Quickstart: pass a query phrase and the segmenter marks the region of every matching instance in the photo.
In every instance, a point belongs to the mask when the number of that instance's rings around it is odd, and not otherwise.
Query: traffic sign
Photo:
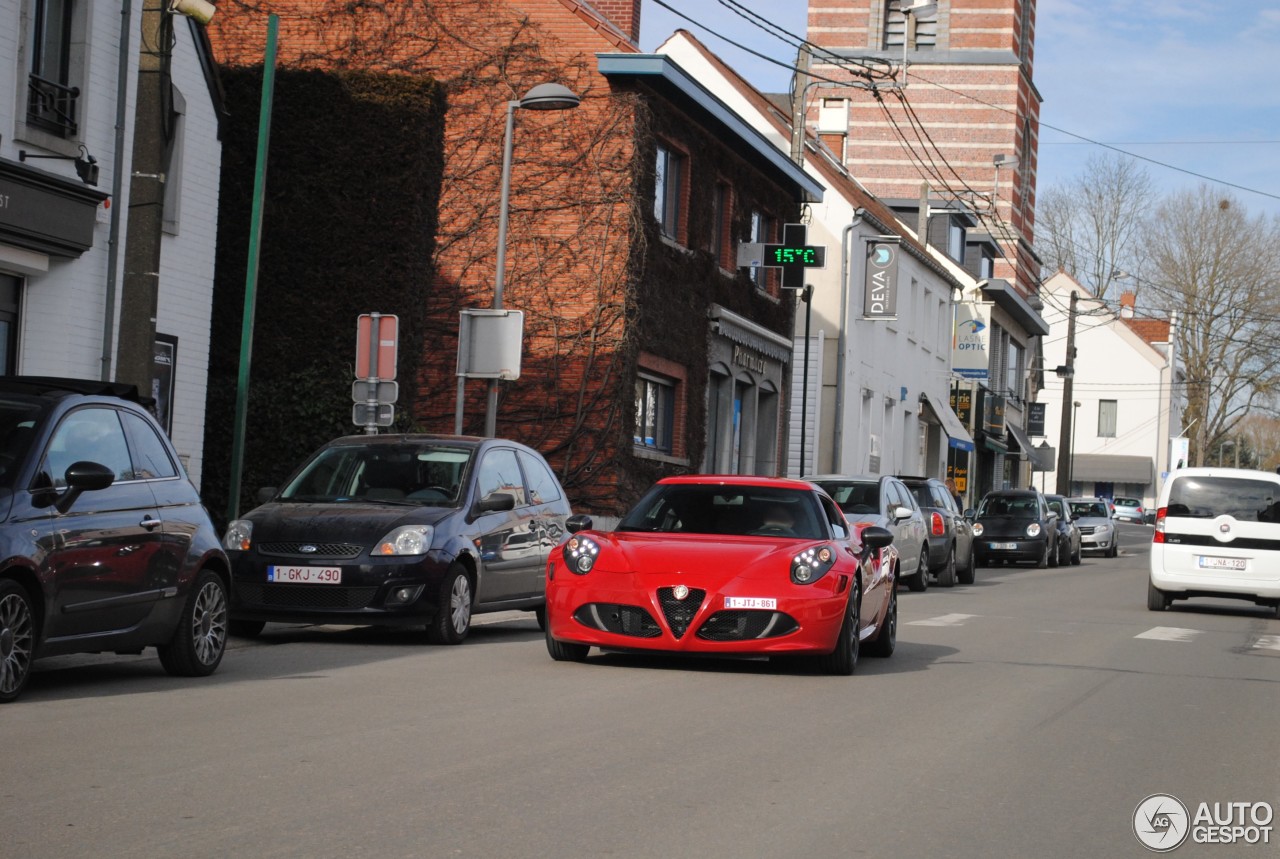
[[[366,402],[373,400],[380,404],[388,404],[395,403],[398,399],[398,383],[394,381],[379,381],[371,382],[362,379],[353,381],[352,388],[352,402]]]
[[[394,405],[381,403],[372,406],[365,402],[357,402],[353,404],[352,421],[356,426],[377,426],[382,427],[389,426],[393,423],[395,411]]]
[[[357,350],[354,375],[358,378],[369,379],[394,379],[396,375],[398,336],[398,317],[390,314],[371,313],[359,315],[357,327]]]

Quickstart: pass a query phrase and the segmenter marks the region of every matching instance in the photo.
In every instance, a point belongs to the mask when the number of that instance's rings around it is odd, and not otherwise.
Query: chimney
[[[1126,291],[1121,294],[1119,299],[1120,307],[1120,316],[1127,319],[1133,317],[1135,312],[1136,298],[1136,294],[1131,291]]]
[[[633,44],[639,45],[641,9],[641,0],[594,0],[593,4],[599,12],[629,37]]]

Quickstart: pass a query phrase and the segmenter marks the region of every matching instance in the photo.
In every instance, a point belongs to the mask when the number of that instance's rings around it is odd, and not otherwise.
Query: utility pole
[[[1074,451],[1072,451],[1074,411],[1073,389],[1075,349],[1074,345],[1077,313],[1078,291],[1072,290],[1068,313],[1068,328],[1065,348],[1066,354],[1064,366],[1065,370],[1063,382],[1062,413],[1059,444],[1059,454],[1057,470],[1057,494],[1067,496],[1071,494],[1071,473]]]

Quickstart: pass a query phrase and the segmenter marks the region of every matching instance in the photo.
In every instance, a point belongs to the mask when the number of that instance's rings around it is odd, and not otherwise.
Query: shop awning
[[[959,418],[946,402],[925,391],[923,397],[925,402],[937,418],[943,430],[949,438],[950,447],[965,451],[974,451],[974,441]]]
[[[1054,463],[1044,461],[1044,454],[1033,445],[1024,428],[1009,420],[1006,425],[1009,435],[1031,465],[1032,471],[1054,471]]]
[[[1118,484],[1136,484],[1147,485],[1152,483],[1154,474],[1153,462],[1150,457],[1134,455],[1077,454],[1072,458],[1072,481],[1108,482]]]

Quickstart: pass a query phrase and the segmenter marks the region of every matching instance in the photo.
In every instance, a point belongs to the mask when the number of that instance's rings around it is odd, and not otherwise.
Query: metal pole
[[[242,476],[249,377],[250,371],[258,266],[259,262],[268,147],[274,83],[278,26],[278,16],[270,13],[268,20],[254,184],[241,342],[228,504],[228,521],[238,518],[240,489]]]
[[[1063,381],[1062,418],[1060,430],[1057,493],[1065,496],[1070,495],[1071,461],[1073,455],[1074,436],[1073,385],[1075,348],[1074,344],[1077,312],[1078,292],[1073,290],[1071,294],[1068,315],[1068,329],[1065,348],[1066,354],[1064,365],[1066,369]]]
[[[496,271],[493,304],[494,309],[502,309],[505,277],[505,265],[513,144],[514,122],[515,111],[520,105],[520,101],[508,101],[507,109],[500,191],[500,203],[496,263]],[[485,436],[496,437],[496,423],[498,384],[498,379],[490,379],[488,385],[485,428]]]
[[[812,285],[806,285],[801,292],[801,298],[806,307],[805,328],[802,380],[802,402],[799,476],[803,477],[807,471],[807,403],[810,347],[810,332]]]

